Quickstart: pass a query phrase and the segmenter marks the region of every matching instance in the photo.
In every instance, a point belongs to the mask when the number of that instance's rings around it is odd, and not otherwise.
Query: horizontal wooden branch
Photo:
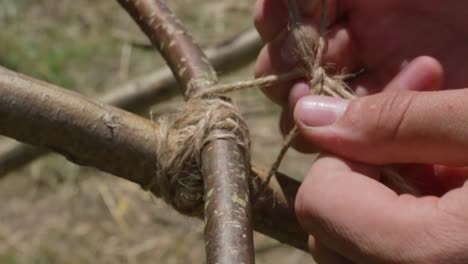
[[[129,180],[141,184],[145,174],[152,170],[154,166],[154,151],[145,147],[154,143],[150,132],[157,128],[153,123],[134,115],[92,100],[73,92],[0,68],[0,133],[4,135],[26,143],[46,148],[63,155],[74,163],[96,167],[106,172],[125,175]],[[120,162],[127,165],[121,167]]]
[[[135,113],[144,113],[149,107],[179,93],[176,92],[177,83],[170,69],[166,67],[161,69],[134,79],[98,97],[97,100]],[[262,45],[262,43],[256,31],[252,29],[241,33],[229,39],[223,41],[213,47],[206,50],[206,53],[210,61],[217,71],[222,74],[226,74],[239,69],[252,62]],[[16,142],[10,142],[7,144],[0,146],[0,178],[50,152],[46,149],[34,147]]]
[[[76,164],[93,167],[141,185],[146,185],[154,176],[156,156],[156,145],[154,133],[158,128],[158,124],[138,116],[98,102],[78,94],[11,71],[0,67],[0,134],[30,144],[50,149],[64,156]],[[252,173],[251,189],[253,193],[255,213],[254,218],[254,229],[289,245],[305,250],[307,246],[307,236],[302,230],[296,219],[293,206],[295,196],[299,183],[285,176],[278,175],[278,181],[273,181],[267,191],[259,193],[258,189],[266,175],[262,173]]]

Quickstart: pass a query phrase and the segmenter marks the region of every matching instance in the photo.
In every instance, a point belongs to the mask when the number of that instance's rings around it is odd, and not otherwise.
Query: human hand
[[[430,196],[419,198],[408,195],[398,195],[379,182],[380,173],[378,168],[344,160],[337,157],[324,155],[320,157],[313,166],[298,193],[296,204],[297,216],[304,229],[313,236],[309,241],[310,250],[318,264],[352,263],[359,264],[368,263],[373,264],[446,263],[457,264],[468,263],[468,236],[466,232],[468,225],[468,188],[466,184],[462,187],[454,189],[441,197]]]
[[[468,94],[467,90],[417,93],[402,90],[422,91],[468,87],[468,76],[462,73],[468,67],[462,59],[468,51],[462,47],[468,38],[468,31],[462,28],[468,11],[467,4],[461,1],[405,1],[335,0],[330,2],[329,45],[324,62],[335,63],[334,70],[339,73],[345,67],[347,72],[355,72],[362,68],[366,71],[348,84],[361,96],[382,91],[389,92],[358,99],[352,102],[320,97],[306,97],[300,100],[296,110],[296,121],[303,135],[296,147],[305,152],[312,150],[308,141],[345,158],[323,155],[312,168],[299,192],[296,204],[298,216],[305,229],[316,237],[311,243],[311,251],[321,263],[468,263],[466,250],[468,239],[464,234],[468,224],[466,209],[468,191],[463,184],[468,177],[468,169],[448,167],[444,165],[468,166],[468,160],[465,156],[467,128],[468,108],[464,105]],[[286,27],[287,22],[285,6],[281,1],[257,0],[256,25],[267,44],[256,62],[256,76],[289,71],[295,64],[288,53]],[[407,195],[399,196],[380,182],[380,171],[376,166],[362,164],[410,163],[443,164],[419,166],[400,166],[399,172],[410,183],[416,186],[425,196],[418,198]],[[308,87],[300,83],[284,83],[265,92],[284,108],[281,127],[285,133],[292,123],[292,113],[297,101],[308,93]],[[301,6],[312,34],[318,35],[313,24],[318,15],[311,1],[302,1]]]
[[[466,87],[468,75],[463,72],[468,66],[468,60],[459,60],[468,56],[466,45],[468,38],[468,30],[465,26],[468,15],[468,2],[455,0],[443,1],[431,0],[427,1],[383,0],[379,1],[367,0],[329,0],[328,31],[327,36],[328,48],[325,54],[325,63],[334,65],[329,67],[336,73],[355,73],[364,68],[365,72],[348,83],[360,96],[381,91],[383,87],[391,87],[395,89],[434,90],[442,88],[448,89]],[[285,0],[257,0],[255,10],[255,23],[266,44],[257,61],[255,69],[256,77],[277,73],[283,73],[291,69],[297,62],[291,59],[294,47],[289,47],[287,28],[288,18]],[[302,82],[291,82],[269,88],[265,92],[271,99],[284,107],[281,124],[282,133],[286,133],[293,125],[292,113],[296,102],[301,97],[308,94],[308,87]],[[320,1],[298,0],[304,19],[312,35],[318,36],[316,26],[321,9],[314,4]],[[311,144],[299,137],[294,146],[302,152],[312,152]],[[444,69],[446,73],[445,80],[441,80]]]
[[[328,155],[322,156],[312,167],[300,189],[296,201],[296,213],[305,230],[315,237],[310,249],[320,263],[428,263],[468,263],[468,236],[466,232],[468,225],[468,184],[463,185],[468,177],[468,124],[468,89],[453,90],[425,92],[403,91],[374,94],[351,101],[319,96],[307,96],[300,99],[295,110],[296,122],[305,140],[313,142],[323,148],[344,158]],[[442,164],[440,165],[400,165],[399,172],[407,181],[421,191],[424,196],[398,195],[379,181],[381,177],[379,167],[365,164],[414,164]]]

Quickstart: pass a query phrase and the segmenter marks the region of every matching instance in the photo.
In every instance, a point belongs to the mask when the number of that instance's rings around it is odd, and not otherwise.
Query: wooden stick
[[[178,85],[171,71],[167,68],[163,68],[153,73],[145,75],[130,82],[101,96],[99,100],[105,103],[113,105],[126,110],[139,113],[147,110],[148,107],[167,98],[166,95],[176,95],[175,89]],[[258,35],[255,30],[248,30],[232,38],[223,41],[214,47],[206,50],[208,59],[215,69],[222,74],[226,74],[242,68],[253,60],[261,49],[262,43]]]
[[[254,264],[253,234],[251,220],[251,208],[249,188],[247,180],[248,171],[246,165],[247,161],[244,152],[235,142],[228,140],[216,140],[207,144],[202,152],[202,169],[204,182],[205,214],[205,232],[206,258],[208,264],[222,263],[231,264],[239,263]],[[188,100],[199,91],[206,90],[218,83],[216,73],[200,48],[195,44],[182,25],[162,2],[158,0],[119,0],[120,4],[125,8],[162,54],[180,84],[184,94]]]
[[[136,113],[142,113],[146,114],[148,107],[176,95],[177,82],[169,68],[165,67],[161,69],[134,79],[102,95],[97,97],[99,101]],[[206,51],[208,58],[216,70],[222,74],[226,74],[243,67],[252,61],[261,49],[262,43],[258,35],[255,30],[251,29],[241,33],[229,39],[225,40]],[[49,153],[46,149],[39,149],[16,142],[9,143],[0,147],[0,179],[9,173],[20,168],[41,157]]]
[[[40,148],[32,146],[11,140],[3,139],[0,148],[0,179],[6,176],[11,172],[18,169],[43,156],[51,152],[44,148]]]
[[[30,144],[50,149],[66,157],[76,164],[92,167],[128,180],[143,186],[147,184],[154,176],[156,160],[156,145],[154,134],[158,124],[138,116],[98,102],[62,88],[16,73],[0,67],[0,127],[0,134]],[[254,201],[254,228],[258,231],[282,242],[303,250],[307,250],[307,235],[299,225],[294,212],[294,202],[299,183],[286,176],[279,174],[273,179],[265,192],[259,193],[260,187],[266,178],[266,172],[249,172],[250,187]]]

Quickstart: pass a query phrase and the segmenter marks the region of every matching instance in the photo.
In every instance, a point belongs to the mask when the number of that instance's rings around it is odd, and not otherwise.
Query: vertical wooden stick
[[[207,255],[207,263],[221,263],[225,264],[254,263],[253,246],[253,236],[251,222],[251,207],[249,191],[249,187],[247,183],[246,162],[243,153],[239,151],[238,147],[233,141],[216,141],[205,148],[203,154],[203,168],[205,191],[205,239]],[[233,164],[232,160],[239,161]]]
[[[207,264],[222,263],[242,263],[249,264],[254,263],[250,200],[250,195],[246,176],[248,172],[244,153],[234,142],[225,140],[217,140],[206,145],[202,153],[205,199],[206,197],[205,216],[206,221],[205,236],[207,259]],[[216,74],[208,60],[198,46],[193,41],[181,24],[164,4],[158,0],[117,0],[126,9],[162,54],[182,87],[185,95],[188,100],[200,90],[208,89],[218,82]]]

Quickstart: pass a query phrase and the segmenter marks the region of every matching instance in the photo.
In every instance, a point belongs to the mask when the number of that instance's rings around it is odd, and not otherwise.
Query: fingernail
[[[295,117],[297,121],[302,125],[306,127],[322,127],[331,125],[337,121],[343,114],[349,104],[348,100],[323,96],[308,96],[301,99],[296,106],[295,111]]]

